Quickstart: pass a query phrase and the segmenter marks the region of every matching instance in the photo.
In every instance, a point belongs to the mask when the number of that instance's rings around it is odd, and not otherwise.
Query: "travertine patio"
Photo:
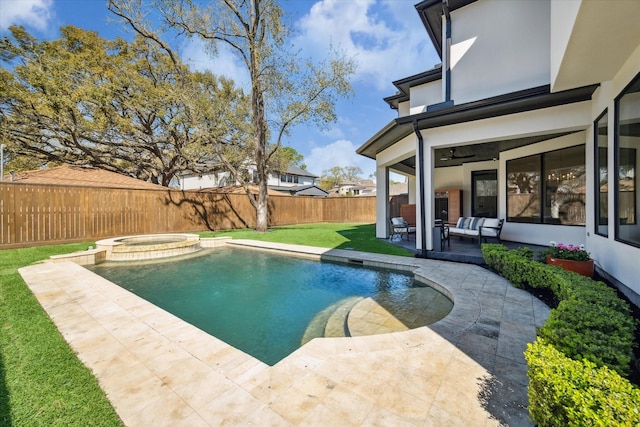
[[[478,266],[431,260],[235,240],[236,244],[291,251],[301,255],[413,270],[419,280],[432,284],[447,294],[454,302],[453,310],[447,317],[432,325],[408,331],[351,338],[322,338],[313,340],[283,360],[271,367],[207,334],[110,282],[73,263],[43,263],[20,269],[22,276],[78,356],[94,373],[122,420],[129,426],[308,425],[392,425],[457,426],[528,425],[526,365],[522,353],[548,315],[548,307],[528,293],[514,288],[504,279]]]

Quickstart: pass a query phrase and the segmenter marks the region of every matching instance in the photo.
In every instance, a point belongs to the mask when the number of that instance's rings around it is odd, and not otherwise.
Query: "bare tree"
[[[250,79],[250,112],[251,136],[247,146],[256,167],[259,192],[256,198],[247,188],[247,194],[256,210],[256,230],[262,232],[268,229],[268,202],[267,181],[270,160],[281,146],[283,139],[293,127],[303,122],[311,122],[323,126],[335,120],[334,106],[337,97],[349,95],[352,90],[348,77],[355,72],[355,61],[332,53],[328,59],[319,63],[300,59],[299,52],[293,51],[290,45],[290,31],[282,21],[283,11],[276,0],[214,0],[202,5],[190,0],[152,0],[148,2],[141,0],[109,0],[109,9],[126,22],[138,33],[157,42],[166,49],[171,50],[158,33],[151,30],[152,26],[146,19],[149,14],[157,13],[163,20],[165,27],[159,30],[169,30],[191,37],[197,37],[208,43],[214,55],[218,42],[227,45],[241,60],[248,72]]]

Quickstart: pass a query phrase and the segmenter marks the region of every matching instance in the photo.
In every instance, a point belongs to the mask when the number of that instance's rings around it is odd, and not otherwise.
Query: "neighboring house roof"
[[[15,172],[12,179],[10,175],[5,177],[5,182],[9,182],[29,184],[43,184],[110,188],[139,189],[166,190],[166,187],[98,168],[82,166],[64,165],[62,166],[30,171],[20,172]]]
[[[408,185],[405,181],[405,183],[399,183],[389,184],[389,195],[394,195],[407,194],[408,192]]]
[[[289,165],[286,172],[285,173],[290,175],[294,175],[303,176],[314,178],[318,178],[319,177],[303,169],[296,166],[290,165]]]
[[[329,195],[328,192],[315,185],[301,185],[297,186],[269,186],[269,189],[280,192],[284,194],[289,194],[295,196],[304,196],[325,197]]]

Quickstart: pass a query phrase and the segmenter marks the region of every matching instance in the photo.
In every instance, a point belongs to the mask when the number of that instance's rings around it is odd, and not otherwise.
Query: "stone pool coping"
[[[329,260],[415,271],[417,279],[444,288],[455,306],[447,317],[429,326],[402,332],[351,338],[322,338],[313,340],[271,367],[213,337],[116,285],[73,263],[43,263],[19,269],[23,278],[82,362],[92,370],[119,415],[128,426],[161,425],[203,426],[228,424],[293,425],[532,425],[527,419],[526,366],[522,353],[548,315],[548,307],[526,292],[514,288],[504,279],[478,266],[423,259],[248,241],[231,241],[226,244],[282,251]]]

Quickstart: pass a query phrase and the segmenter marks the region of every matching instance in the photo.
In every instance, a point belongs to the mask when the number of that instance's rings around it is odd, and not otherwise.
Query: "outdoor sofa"
[[[478,217],[460,217],[455,225],[449,225],[449,236],[468,237],[474,239],[478,239],[478,243],[486,242],[488,237],[489,238],[497,239],[498,243],[501,243],[500,236],[504,221],[503,219]]]

